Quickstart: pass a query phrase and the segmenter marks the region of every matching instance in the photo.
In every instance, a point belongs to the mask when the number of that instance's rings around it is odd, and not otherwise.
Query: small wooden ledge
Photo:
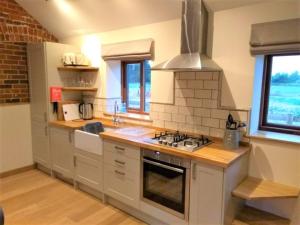
[[[252,177],[249,177],[245,180],[232,192],[233,196],[248,200],[260,199],[273,198],[296,198],[299,196],[300,190],[299,188],[289,186],[281,184],[266,180],[264,180]]]
[[[232,223],[232,225],[288,225],[290,224],[290,220],[271,214],[257,209],[251,207],[245,206],[238,216],[236,218]]]
[[[82,66],[61,66],[57,68],[58,70],[63,71],[72,71],[87,72],[95,72],[99,70],[99,68],[98,67]]]

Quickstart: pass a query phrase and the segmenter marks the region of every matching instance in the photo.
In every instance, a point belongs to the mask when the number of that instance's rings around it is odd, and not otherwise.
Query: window
[[[261,105],[261,112],[259,128],[262,130],[276,131],[285,133],[300,134],[300,54],[288,54],[284,55],[269,55],[265,57],[264,74]]]
[[[151,83],[151,70],[150,66],[149,61],[145,60],[146,61],[128,62],[122,62],[122,102],[127,104],[126,105],[127,112],[144,114],[148,114],[150,110]]]

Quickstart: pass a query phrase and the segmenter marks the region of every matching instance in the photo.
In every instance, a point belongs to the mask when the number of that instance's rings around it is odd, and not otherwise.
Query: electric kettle
[[[91,103],[80,103],[79,106],[79,110],[80,118],[86,120],[94,119],[93,118],[93,104]]]

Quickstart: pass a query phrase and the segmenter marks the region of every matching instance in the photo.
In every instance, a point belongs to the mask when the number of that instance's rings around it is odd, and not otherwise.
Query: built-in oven
[[[185,220],[188,220],[189,200],[190,165],[190,160],[181,158],[161,152],[143,149],[142,162],[142,193],[141,191],[143,201]]]

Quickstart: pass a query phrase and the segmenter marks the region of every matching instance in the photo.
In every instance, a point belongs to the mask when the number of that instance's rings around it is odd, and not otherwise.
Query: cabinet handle
[[[196,163],[193,163],[192,168],[192,177],[195,181],[197,177],[197,169],[196,165],[197,167]]]
[[[48,128],[49,127],[45,126],[45,136],[48,136]]]
[[[77,163],[76,156],[74,156],[73,159],[73,163],[74,167],[77,167]]]
[[[120,146],[115,146],[115,149],[119,151],[125,151],[125,148],[119,147]]]
[[[44,121],[47,122],[47,114],[48,113],[44,112]]]
[[[69,132],[69,143],[72,143],[72,134],[73,133]]]
[[[123,172],[121,172],[117,170],[113,171],[117,174],[124,176],[125,176],[125,173]]]
[[[122,161],[117,160],[113,160],[116,161],[114,162],[121,165],[125,165],[127,163]]]

